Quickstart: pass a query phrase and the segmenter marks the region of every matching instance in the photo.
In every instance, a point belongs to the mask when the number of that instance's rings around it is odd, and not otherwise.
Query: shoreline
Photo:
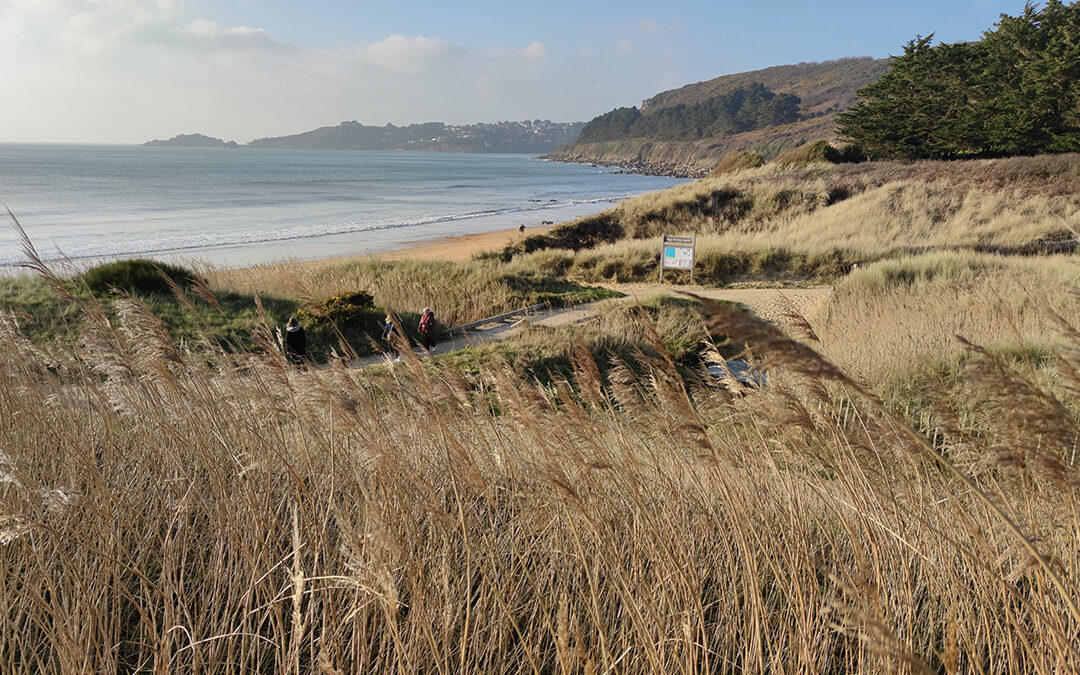
[[[696,166],[657,161],[630,160],[616,162],[582,156],[561,156],[557,150],[551,153],[539,156],[538,160],[545,161],[620,169],[612,173],[623,174],[678,178],[690,180],[697,180],[708,176],[712,170]]]
[[[485,232],[456,235],[447,235],[434,240],[422,240],[410,242],[403,242],[404,247],[391,251],[369,254],[341,256],[347,258],[371,257],[394,261],[409,260],[442,260],[454,262],[464,262],[470,260],[476,254],[489,251],[498,251],[526,237],[539,234],[545,234],[558,225],[557,224],[527,227],[523,233],[516,227]]]
[[[308,270],[357,260],[372,259],[400,262],[415,260],[424,261],[469,262],[476,254],[488,251],[498,251],[526,236],[544,234],[561,223],[555,223],[550,225],[527,227],[523,235],[516,227],[485,232],[443,236],[436,239],[416,240],[402,243],[402,247],[389,251],[370,253],[344,253],[309,259],[284,259],[255,264],[214,269],[211,273],[228,276],[240,272],[256,270],[263,268],[280,268],[289,267]]]
[[[395,261],[422,260],[439,260],[451,262],[468,262],[476,254],[489,251],[501,251],[504,247],[520,241],[524,237],[540,234],[545,234],[561,223],[527,227],[523,234],[518,227],[508,228],[485,232],[442,236],[435,239],[425,239],[402,242],[401,247],[388,251],[368,253],[348,252],[304,259],[299,258],[274,260],[255,264],[215,268],[216,273],[288,265],[311,267],[367,258]],[[22,265],[0,267],[0,277],[33,273]]]

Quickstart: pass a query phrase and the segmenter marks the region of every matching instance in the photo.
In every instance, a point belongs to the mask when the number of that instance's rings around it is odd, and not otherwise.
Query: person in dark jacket
[[[388,353],[394,355],[394,361],[400,361],[402,360],[397,350],[395,342],[400,334],[391,314],[387,314],[385,320],[381,337],[386,342]]]
[[[430,307],[425,307],[419,321],[418,330],[422,338],[424,348],[430,353],[434,352],[437,348],[435,337],[436,333],[434,313]]]
[[[303,363],[306,358],[307,345],[304,330],[295,317],[291,317],[288,322],[286,329],[286,333],[284,342],[286,355],[290,361],[299,365]]]

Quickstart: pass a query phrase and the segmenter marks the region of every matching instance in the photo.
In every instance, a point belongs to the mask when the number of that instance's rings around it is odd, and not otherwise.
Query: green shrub
[[[193,271],[177,266],[145,259],[129,259],[98,265],[81,274],[80,278],[93,293],[106,293],[116,289],[138,294],[157,293],[171,293],[170,286],[162,275],[169,277],[180,288],[188,288],[199,278]]]
[[[841,143],[836,146],[840,156],[840,163],[859,163],[868,161],[868,156],[866,152],[860,145],[853,143]]]
[[[332,322],[338,325],[346,324],[359,318],[366,312],[375,308],[374,297],[366,291],[354,291],[333,296],[298,311],[299,318],[305,322],[315,325],[326,322]]]
[[[575,251],[617,241],[625,235],[624,229],[616,215],[609,211],[553,227],[547,234],[529,236],[518,243],[504,248],[502,259],[507,262],[517,255],[547,249],[565,249]]]

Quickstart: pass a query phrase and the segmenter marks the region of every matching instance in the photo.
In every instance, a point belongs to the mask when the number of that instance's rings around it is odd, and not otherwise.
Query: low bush
[[[196,273],[186,268],[146,259],[131,259],[107,263],[95,266],[79,275],[81,279],[92,292],[99,294],[110,292],[113,288],[135,294],[160,293],[171,293],[170,285],[162,275],[166,276],[178,286],[185,289],[193,285],[198,278]]]
[[[764,163],[764,160],[760,154],[756,152],[744,150],[738,150],[730,153],[724,156],[710,174],[710,179],[728,174],[737,172],[744,169],[761,167]]]
[[[339,325],[348,323],[358,318],[366,312],[375,309],[374,297],[366,291],[355,291],[336,295],[298,310],[299,318],[313,324],[332,322]]]
[[[769,164],[787,168],[805,166],[816,163],[839,164],[843,159],[841,152],[827,141],[821,140],[806,144],[787,151],[774,158]]]
[[[524,238],[521,242],[505,247],[501,259],[507,261],[520,254],[549,249],[565,249],[575,251],[617,241],[625,235],[624,229],[613,212],[609,211],[594,216],[590,216],[554,227],[547,234],[535,235]]]

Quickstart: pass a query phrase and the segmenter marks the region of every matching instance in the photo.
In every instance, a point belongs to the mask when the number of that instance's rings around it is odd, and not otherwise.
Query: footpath
[[[790,313],[808,315],[827,302],[831,293],[831,287],[795,288],[717,288],[679,287],[657,284],[602,284],[607,288],[624,293],[624,296],[560,309],[538,311],[478,326],[472,330],[451,336],[437,343],[436,351],[430,355],[422,347],[414,346],[414,353],[421,358],[428,358],[478,345],[502,340],[518,332],[528,325],[552,327],[571,325],[589,320],[602,305],[612,303],[632,304],[662,293],[675,294],[682,289],[710,299],[733,302],[744,305],[756,315],[783,327]],[[358,359],[354,365],[361,368],[392,362],[388,355],[378,354]]]

